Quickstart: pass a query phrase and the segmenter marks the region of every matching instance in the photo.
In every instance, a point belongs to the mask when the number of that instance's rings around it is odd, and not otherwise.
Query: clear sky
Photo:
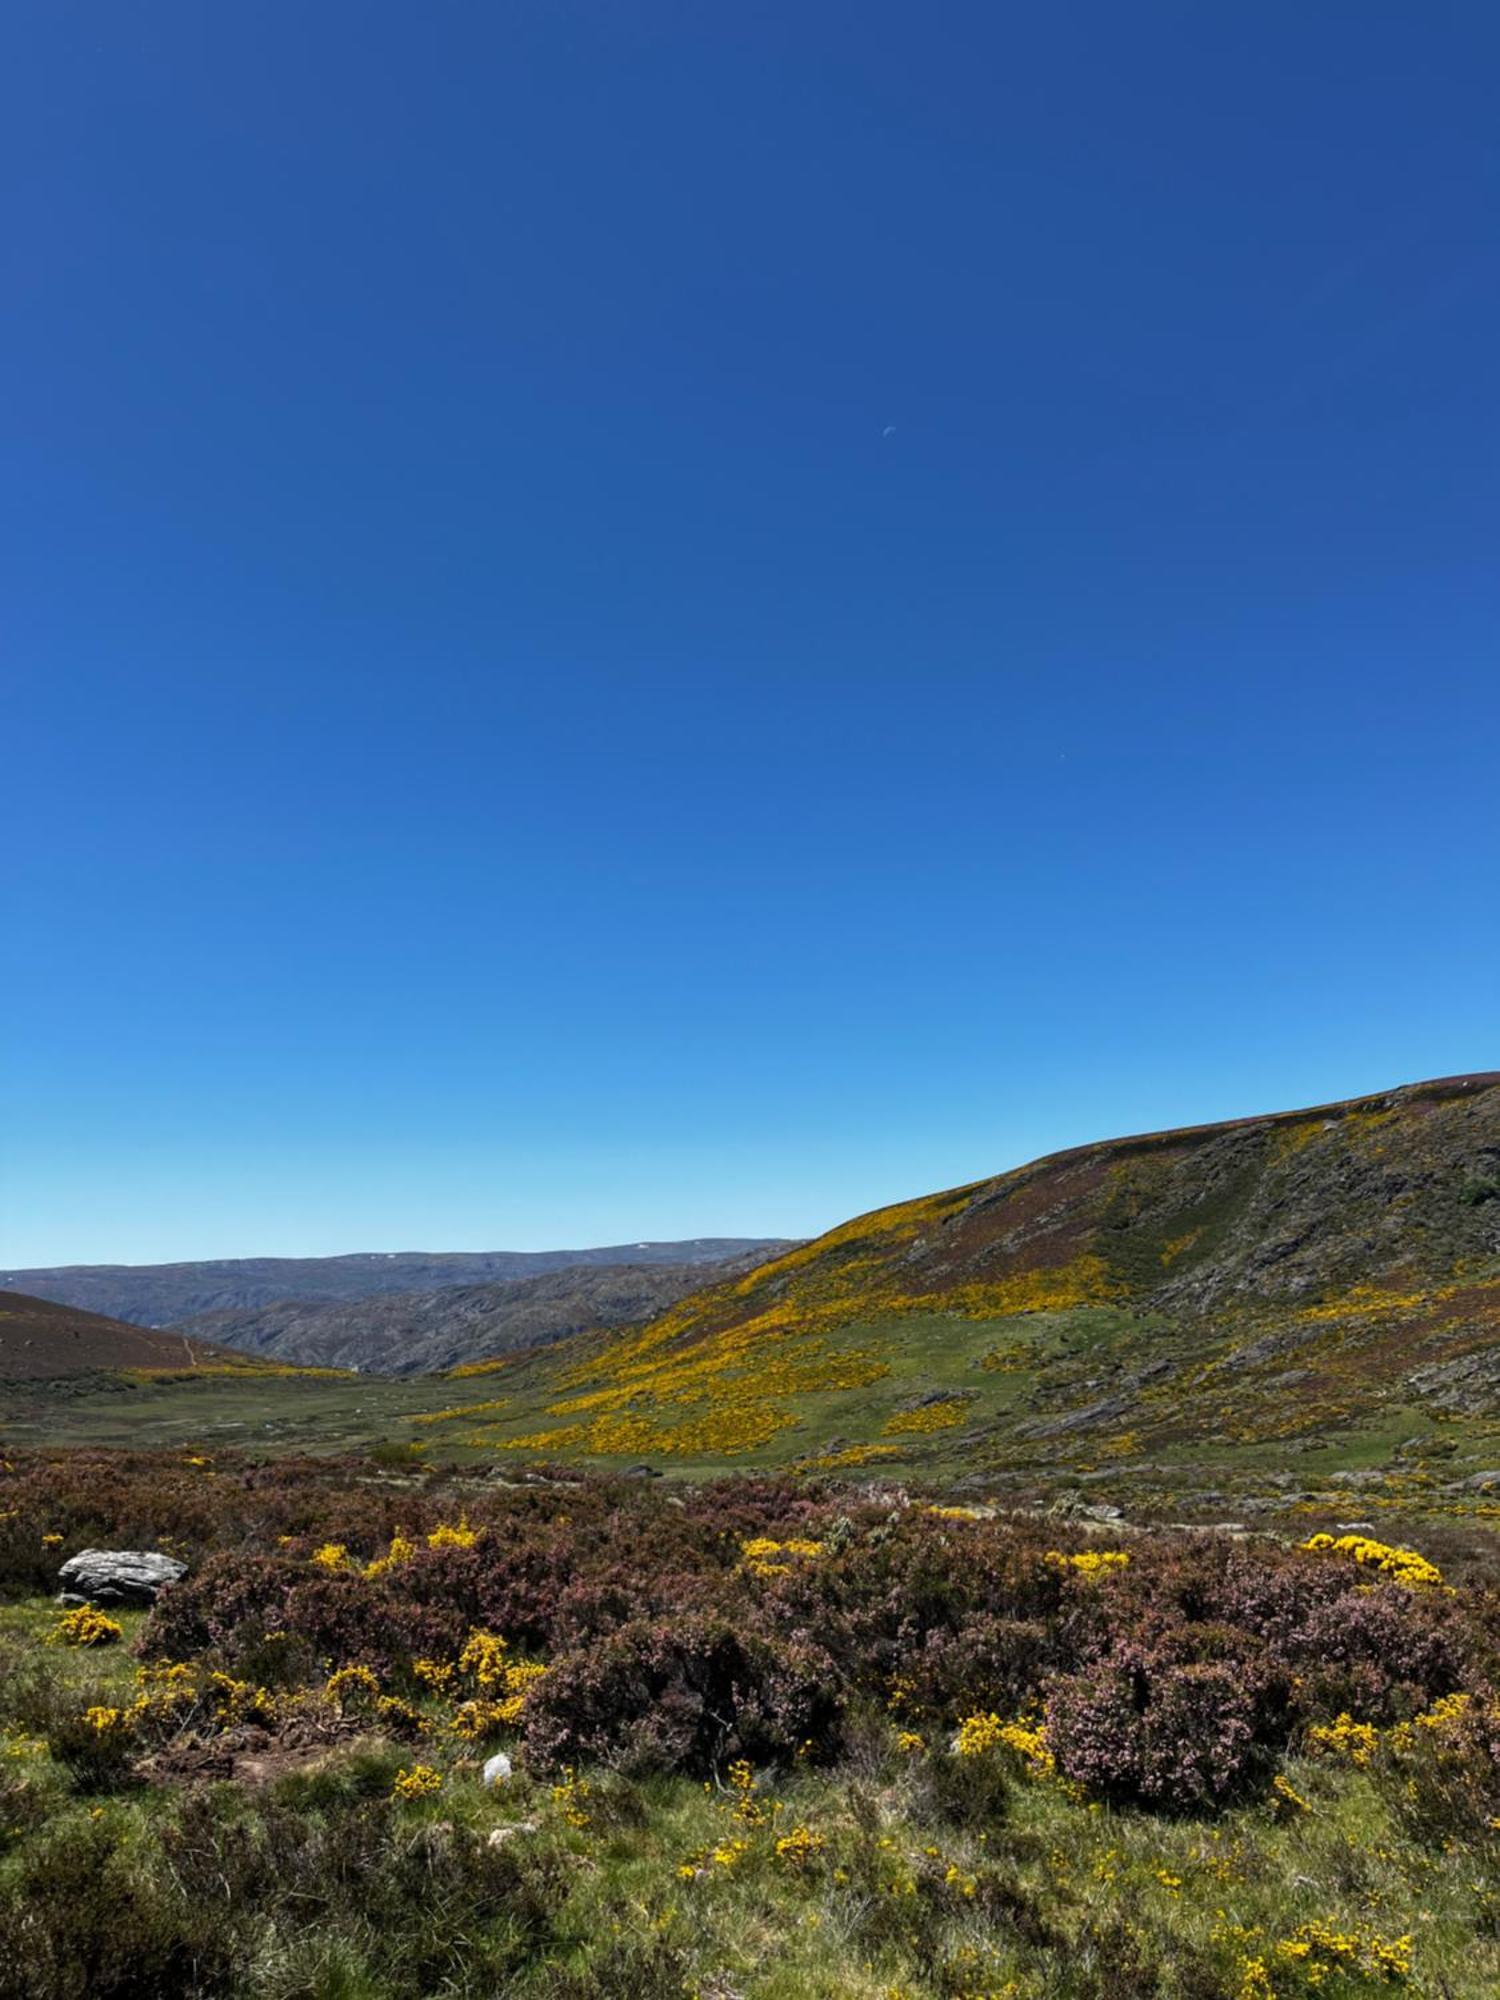
[[[813,1232],[857,1211],[1106,1134],[1304,1103],[1500,1062],[1500,146],[1495,119],[1500,13],[1490,1],[998,5],[391,0],[15,0],[0,75],[5,186],[3,613],[6,686],[3,1263],[576,1244],[701,1233]]]

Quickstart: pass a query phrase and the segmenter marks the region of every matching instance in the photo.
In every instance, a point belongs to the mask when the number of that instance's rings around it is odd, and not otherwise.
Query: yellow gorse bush
[[[986,1754],[1000,1744],[1003,1725],[999,1716],[992,1712],[972,1714],[962,1720],[953,1743],[955,1753],[963,1757],[974,1757]]]
[[[1312,1986],[1322,1985],[1331,1976],[1339,1972],[1404,1982],[1411,1972],[1413,1939],[1409,1934],[1389,1941],[1368,1930],[1341,1929],[1317,1919],[1305,1923],[1273,1946],[1275,1958],[1296,1968]]]
[[[372,1559],[365,1567],[363,1573],[369,1579],[377,1578],[399,1567],[416,1554],[416,1543],[398,1530],[393,1535],[385,1555]]]
[[[340,1710],[362,1696],[369,1702],[373,1702],[380,1696],[380,1684],[374,1672],[365,1665],[351,1665],[338,1670],[325,1683],[324,1694]]]
[[[431,1796],[441,1789],[443,1782],[442,1774],[430,1766],[418,1764],[398,1771],[392,1786],[392,1797],[403,1800],[414,1800]]]
[[[472,1630],[458,1658],[457,1667],[459,1674],[470,1677],[481,1689],[489,1690],[503,1685],[506,1675],[508,1647],[506,1640],[499,1635],[477,1628]]]
[[[1441,1571],[1416,1551],[1386,1545],[1360,1534],[1351,1533],[1336,1537],[1326,1533],[1317,1533],[1299,1545],[1304,1551],[1345,1555],[1362,1565],[1373,1568],[1407,1585],[1417,1587],[1442,1584]]]
[[[968,1407],[967,1400],[954,1398],[928,1404],[913,1410],[893,1413],[882,1424],[882,1436],[891,1436],[911,1434],[920,1435],[957,1427],[964,1421]]]
[[[755,1537],[741,1541],[742,1566],[750,1573],[761,1578],[789,1574],[792,1559],[806,1560],[821,1556],[826,1552],[824,1542],[797,1538],[780,1541],[767,1537]]]
[[[1108,1550],[1086,1550],[1071,1554],[1055,1551],[1046,1551],[1044,1559],[1047,1563],[1085,1577],[1095,1577],[1124,1567],[1130,1563],[1129,1552]]]
[[[452,1548],[467,1549],[474,1547],[480,1538],[480,1532],[469,1525],[464,1515],[456,1525],[440,1524],[427,1535],[427,1547],[434,1549]]]
[[[489,1415],[509,1405],[512,1399],[508,1397],[499,1397],[414,1415],[411,1419],[413,1424],[429,1425],[450,1421]],[[462,1373],[462,1368],[451,1372],[456,1375]]]
[[[1420,1747],[1424,1740],[1446,1736],[1467,1717],[1473,1708],[1473,1697],[1467,1693],[1459,1692],[1440,1698],[1427,1710],[1408,1721],[1396,1725],[1388,1731],[1386,1740],[1394,1751],[1405,1753]]]
[[[775,1853],[778,1859],[791,1865],[800,1867],[809,1862],[822,1852],[825,1846],[825,1836],[803,1824],[799,1824],[775,1841]]]
[[[122,1625],[91,1605],[85,1605],[63,1614],[49,1636],[51,1643],[80,1647],[99,1647],[117,1642],[122,1636]]]
[[[1027,1722],[1020,1720],[1005,1722],[994,1712],[978,1712],[963,1719],[953,1740],[952,1749],[959,1757],[972,1758],[987,1755],[998,1749],[1006,1749],[1020,1756],[1033,1776],[1051,1776],[1055,1769],[1054,1759],[1046,1743],[1044,1721]]]
[[[1341,1712],[1331,1724],[1313,1724],[1306,1733],[1309,1745],[1319,1751],[1361,1768],[1369,1767],[1380,1744],[1380,1732],[1371,1724],[1356,1721],[1346,1712]]]

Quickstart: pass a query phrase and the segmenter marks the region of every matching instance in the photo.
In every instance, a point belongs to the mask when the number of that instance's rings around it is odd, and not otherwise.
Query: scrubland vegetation
[[[385,1470],[368,1460],[247,1462],[187,1454],[13,1454],[0,1484],[0,1988],[6,1996],[300,1995],[385,2000],[416,1994],[791,1996],[1182,1996],[1182,2000],[1279,2000],[1389,1992],[1474,2000],[1500,1989],[1500,1609],[1483,1526],[1440,1529],[1418,1550],[1362,1532],[1302,1532],[1281,1541],[1161,1532],[1088,1535],[1065,1518],[932,1503],[898,1489],[750,1479],[679,1489],[559,1470],[506,1481]],[[61,1560],[87,1545],[163,1548],[191,1565],[151,1612],[62,1612],[48,1599]],[[486,1786],[484,1763],[503,1750],[514,1770]]]

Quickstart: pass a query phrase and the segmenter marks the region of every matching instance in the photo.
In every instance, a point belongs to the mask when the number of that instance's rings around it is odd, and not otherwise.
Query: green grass
[[[1299,1343],[1244,1366],[1241,1357],[1267,1327],[1251,1320],[1208,1334],[1114,1306],[984,1320],[932,1314],[850,1324],[820,1338],[820,1354],[877,1353],[889,1372],[866,1387],[781,1396],[795,1421],[757,1449],[741,1453],[632,1451],[586,1461],[608,1471],[646,1461],[666,1475],[697,1480],[736,1470],[825,1469],[830,1452],[874,1449],[874,1457],[839,1468],[852,1477],[882,1476],[944,1488],[964,1478],[983,1498],[1044,1505],[1070,1490],[1154,1519],[1281,1521],[1310,1517],[1460,1520],[1488,1531],[1500,1507],[1466,1480],[1500,1465],[1500,1418],[1482,1411],[1458,1415],[1415,1403],[1403,1379],[1382,1377],[1370,1358],[1384,1355],[1379,1327],[1315,1324],[1292,1330]],[[550,1407],[569,1394],[568,1372],[598,1347],[572,1342],[463,1379],[174,1378],[150,1382],[102,1377],[0,1390],[0,1437],[13,1444],[158,1447],[260,1454],[362,1452],[382,1443],[413,1447],[426,1459],[508,1476],[536,1457],[568,1458],[570,1448],[514,1449],[514,1442],[569,1423]],[[885,1432],[891,1417],[920,1396],[949,1392],[963,1401],[957,1426],[915,1437]],[[1112,1398],[1124,1399],[1120,1414],[1048,1433],[1046,1425]],[[503,1407],[450,1421],[422,1420],[492,1400]],[[641,1400],[655,1421],[678,1422],[679,1407]],[[1288,1388],[1277,1380],[1295,1361],[1309,1379]],[[1351,1488],[1333,1476],[1373,1472],[1374,1484]]]
[[[440,1742],[420,1755],[443,1775],[436,1795],[409,1803],[391,1797],[394,1776],[415,1754],[374,1739],[349,1744],[262,1790],[153,1786],[93,1795],[52,1762],[15,1702],[31,1668],[50,1676],[64,1707],[133,1687],[135,1665],[122,1646],[83,1654],[45,1644],[56,1609],[33,1602],[0,1613],[0,1905],[32,1912],[26,1966],[0,1964],[0,1995],[58,2000],[77,1994],[213,1992],[275,2000],[400,2000],[419,1990],[463,1996],[736,1995],[741,2000],[950,2000],[998,1993],[1020,2000],[1302,2000],[1403,1990],[1444,2000],[1485,2000],[1500,1989],[1500,1892],[1490,1851],[1419,1843],[1406,1836],[1378,1782],[1344,1764],[1293,1760],[1285,1773],[1300,1803],[1258,1802],[1211,1820],[1169,1820],[1081,1803],[1059,1784],[1006,1765],[967,1803],[944,1777],[959,1765],[943,1741],[903,1753],[890,1726],[872,1721],[840,1767],[764,1777],[753,1790],[587,1772],[561,1787],[521,1774],[501,1792],[484,1790],[468,1746]],[[1362,1940],[1410,1940],[1410,1980],[1334,1970],[1324,1977],[1290,1949],[1309,1924]],[[97,1930],[113,1925],[158,1977],[152,1988],[133,1987]],[[213,1964],[215,1925],[235,1946],[207,1987],[193,1986],[189,1966]],[[78,1901],[53,1910],[44,1886],[53,1867]],[[507,1841],[503,1869],[486,1842],[519,1821],[531,1828]],[[798,1827],[808,1830],[804,1860],[777,1850]],[[360,1854],[361,1881],[340,1875],[343,1846]],[[1256,1960],[1268,1967],[1268,1988],[1249,1983]],[[171,1939],[195,1940],[186,1960]]]

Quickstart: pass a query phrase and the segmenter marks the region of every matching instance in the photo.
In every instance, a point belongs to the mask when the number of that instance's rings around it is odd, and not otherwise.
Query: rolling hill
[[[575,1342],[497,1369],[507,1396],[464,1434],[473,1449],[681,1462],[962,1463],[981,1469],[1133,1466],[1204,1449],[1279,1458],[1326,1444],[1346,1453],[1418,1452],[1425,1437],[1457,1418],[1500,1418],[1500,1073],[1437,1080],[1356,1101],[1082,1146],[989,1180],[867,1214],[746,1274],[693,1294],[635,1333]]]
[[[1081,1146],[978,1183],[887,1207],[681,1297],[640,1325],[600,1329],[458,1365],[448,1379],[200,1380],[35,1399],[13,1412],[15,1435],[49,1441],[246,1442],[260,1449],[346,1449],[381,1440],[502,1477],[538,1461],[704,1475],[731,1468],[890,1475],[1035,1503],[1069,1490],[1178,1519],[1348,1508],[1368,1523],[1419,1505],[1427,1514],[1482,1513],[1500,1493],[1500,1073],[1436,1080],[1345,1103]]]
[[[244,1356],[209,1341],[157,1332],[48,1300],[12,1293],[0,1297],[0,1380],[11,1382],[42,1382],[94,1372],[241,1370],[254,1365]]]

